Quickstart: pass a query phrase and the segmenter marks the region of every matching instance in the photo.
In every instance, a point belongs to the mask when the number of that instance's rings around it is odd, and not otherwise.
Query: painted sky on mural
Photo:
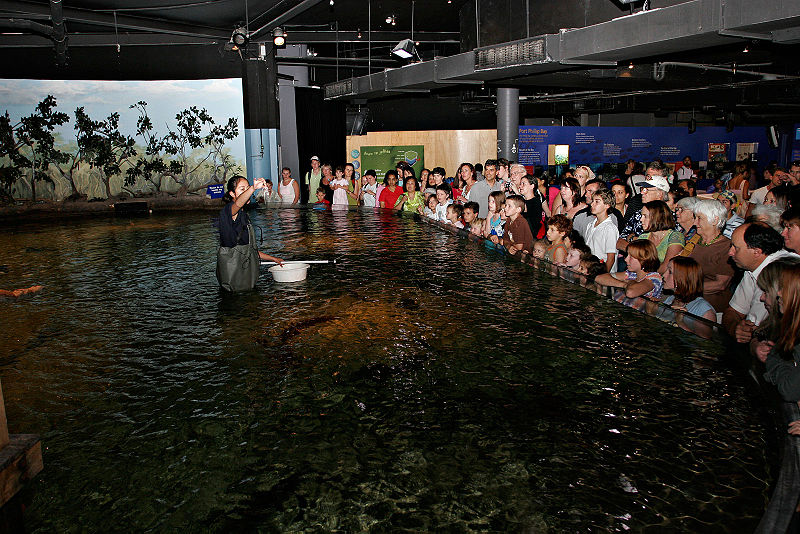
[[[70,122],[64,126],[60,132],[64,141],[74,140],[73,120],[75,108],[83,106],[92,119],[99,120],[116,111],[120,113],[120,128],[123,133],[135,136],[137,112],[128,107],[141,100],[148,102],[148,112],[158,133],[162,135],[167,132],[166,124],[174,125],[174,117],[180,111],[192,106],[207,109],[217,123],[225,123],[230,116],[238,119],[240,136],[228,144],[235,159],[243,163],[245,154],[243,127],[242,87],[240,78],[231,79],[164,81],[118,81],[0,80],[0,112],[7,111],[13,120],[32,113],[38,103],[49,94],[55,96],[58,104],[57,109],[70,115]],[[138,144],[143,142],[137,137]]]

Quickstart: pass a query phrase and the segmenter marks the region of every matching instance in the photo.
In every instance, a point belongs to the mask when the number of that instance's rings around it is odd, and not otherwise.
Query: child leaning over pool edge
[[[505,205],[503,211],[508,220],[505,226],[504,236],[501,239],[494,235],[490,238],[492,242],[496,244],[500,243],[512,254],[521,251],[527,253],[532,252],[533,238],[530,227],[526,219],[520,215],[525,205],[523,197],[517,195],[513,195],[506,199]]]

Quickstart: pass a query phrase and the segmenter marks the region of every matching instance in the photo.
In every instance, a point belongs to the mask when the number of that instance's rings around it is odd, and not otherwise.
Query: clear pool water
[[[11,431],[42,435],[45,469],[25,490],[27,528],[32,532],[481,531],[664,531],[752,531],[765,506],[769,484],[763,426],[740,377],[720,360],[722,348],[411,218],[367,212],[324,213],[288,210],[260,212],[252,218],[263,228],[266,251],[288,258],[341,258],[339,266],[313,266],[305,283],[274,284],[265,268],[257,291],[235,296],[220,294],[213,274],[217,240],[212,213],[9,226],[0,236],[3,289],[43,283],[45,290],[31,297],[0,301],[0,368]]]

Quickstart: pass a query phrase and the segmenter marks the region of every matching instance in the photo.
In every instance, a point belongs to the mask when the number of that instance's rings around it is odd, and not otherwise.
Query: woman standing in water
[[[257,251],[253,231],[247,214],[243,209],[249,201],[255,190],[265,188],[266,184],[264,178],[257,178],[252,186],[246,178],[237,174],[227,182],[227,192],[224,198],[226,204],[221,210],[219,220],[220,250],[218,254],[217,275],[219,283],[222,287],[233,291],[237,290],[250,289],[255,285],[254,280],[251,287],[241,287],[241,280],[234,279],[235,274],[229,269],[221,268],[227,251],[241,245],[250,245],[260,260],[273,261],[280,265],[284,263],[282,259]],[[251,258],[250,254],[244,250],[237,254],[233,254],[229,256],[242,263],[247,263]],[[261,266],[257,264],[256,269]]]

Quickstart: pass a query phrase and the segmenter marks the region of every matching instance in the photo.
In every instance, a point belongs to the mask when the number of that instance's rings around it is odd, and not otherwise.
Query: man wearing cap
[[[631,213],[625,226],[620,232],[620,239],[617,246],[621,250],[627,249],[627,243],[644,232],[641,220],[642,206],[648,202],[657,200],[668,201],[669,184],[666,178],[668,170],[665,164],[658,162],[652,162],[646,170],[646,180],[635,184],[642,192],[634,197],[629,204],[628,212]]]
[[[731,239],[732,234],[735,229],[744,223],[744,219],[735,212],[738,202],[738,197],[732,191],[726,190],[715,195],[717,200],[727,209],[728,216],[725,228],[723,230],[723,236]]]
[[[320,161],[318,156],[311,156],[311,171],[306,173],[305,180],[308,193],[308,202],[312,202],[315,197],[316,190],[320,187],[320,184],[322,175],[320,167]]]

